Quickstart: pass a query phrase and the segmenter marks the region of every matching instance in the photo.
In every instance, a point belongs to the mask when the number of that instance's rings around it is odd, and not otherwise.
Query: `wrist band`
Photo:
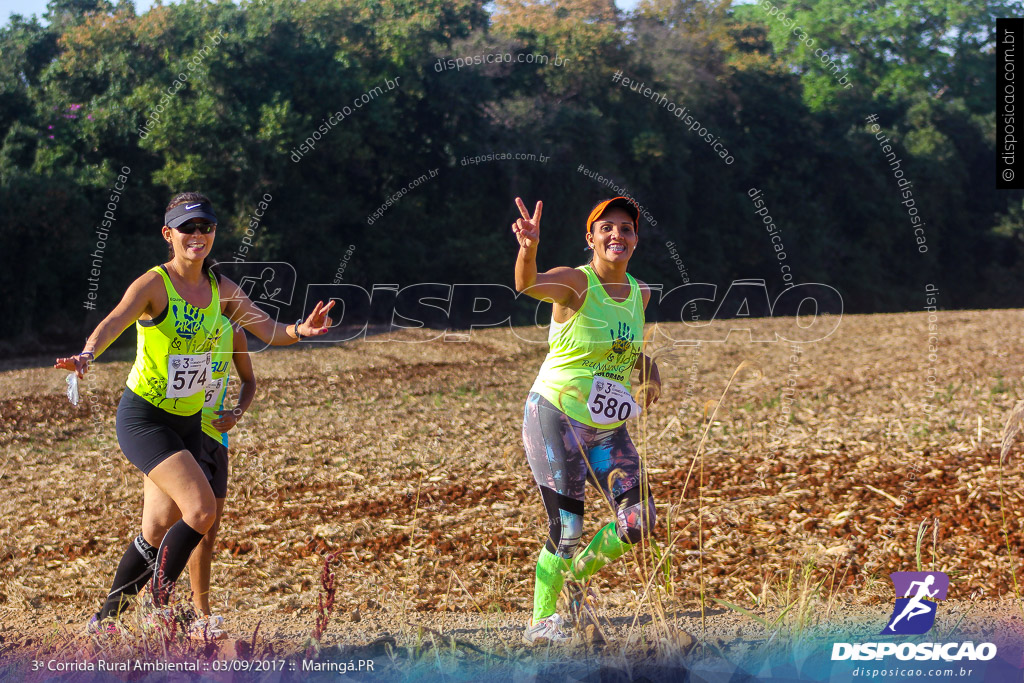
[[[303,337],[299,331],[299,325],[304,321],[301,318],[294,323],[294,329],[297,339],[297,341],[301,341]]]
[[[77,355],[82,356],[88,355],[90,359],[90,360],[94,360],[95,356],[94,352],[88,351],[82,351]]]

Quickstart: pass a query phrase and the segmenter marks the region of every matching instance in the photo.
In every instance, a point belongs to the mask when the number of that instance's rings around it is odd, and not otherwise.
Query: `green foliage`
[[[214,256],[231,259],[263,194],[273,196],[247,259],[291,261],[300,283],[330,282],[349,244],[357,247],[344,275],[348,283],[511,282],[514,247],[507,227],[517,215],[512,198],[544,199],[546,225],[541,267],[581,263],[585,210],[612,191],[576,170],[581,164],[631,191],[658,223],[643,226],[635,273],[651,283],[682,284],[664,242],[673,240],[692,280],[728,284],[732,279],[764,277],[773,293],[782,289],[778,258],[747,191],[762,189],[797,282],[827,282],[841,291],[848,312],[920,308],[920,283],[950,281],[958,286],[943,288],[943,306],[998,306],[1017,301],[1024,246],[1022,195],[993,190],[993,17],[1012,16],[1007,0],[792,0],[731,7],[729,0],[647,0],[626,15],[609,0],[500,0],[280,0],[233,3],[192,0],[137,12],[131,2],[52,0],[44,19],[13,16],[0,32],[0,232],[9,245],[0,274],[5,347],[80,340],[99,316],[114,305],[129,282],[165,253],[158,232],[162,210],[171,194],[196,188],[212,196],[221,219]],[[878,141],[863,119],[871,113],[897,151],[927,224],[928,253],[919,255],[905,208]],[[120,168],[132,169],[103,258],[96,313],[82,309],[99,224]],[[617,69],[684,107],[736,157],[731,166],[666,107],[610,80]],[[444,69],[439,61],[497,53],[547,56],[549,63],[508,62]],[[464,157],[517,152],[544,155],[549,160],[462,163]],[[802,27],[803,39],[765,9],[774,5]],[[357,107],[353,100],[389,82],[399,83]],[[320,140],[296,160],[296,149],[321,128]],[[402,192],[372,224],[366,218]],[[325,118],[348,111],[324,133]],[[838,65],[834,74],[814,49]]]

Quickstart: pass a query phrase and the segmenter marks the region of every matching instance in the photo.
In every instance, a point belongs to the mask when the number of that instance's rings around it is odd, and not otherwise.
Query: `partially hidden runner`
[[[168,605],[175,584],[193,552],[217,518],[216,496],[199,462],[202,450],[201,410],[212,371],[212,355],[223,333],[222,313],[267,344],[290,345],[305,337],[325,334],[332,323],[328,313],[334,302],[318,302],[308,317],[286,326],[268,318],[231,279],[218,275],[209,256],[216,235],[217,219],[209,199],[201,193],[189,192],[176,195],[166,207],[161,235],[169,246],[169,261],[146,272],[130,285],[119,304],[92,332],[80,353],[56,360],[54,367],[73,372],[81,379],[93,361],[134,322],[137,333],[137,354],[117,410],[116,427],[119,446],[128,460],[145,475],[142,532],[128,545],[115,572],[111,590],[88,625],[88,632],[117,632],[109,619],[118,617],[134,595],[149,583],[155,609],[147,618],[152,625],[174,617]]]
[[[222,316],[222,334],[212,357],[210,383],[206,385],[202,416],[202,448],[197,460],[211,486],[216,502],[216,517],[213,524],[191,556],[188,566],[196,617],[187,628],[193,638],[214,640],[226,637],[223,618],[212,613],[210,606],[211,565],[216,537],[222,517],[226,498],[229,466],[228,452],[229,444],[228,432],[234,427],[251,405],[256,393],[257,385],[244,332]],[[235,408],[225,408],[230,378],[230,368],[233,363],[241,383]]]
[[[642,353],[644,314],[651,290],[626,271],[638,241],[639,208],[630,198],[616,197],[596,204],[586,222],[586,241],[593,254],[591,262],[578,268],[558,267],[538,274],[536,260],[539,242],[542,202],[538,202],[532,217],[520,197],[515,200],[522,216],[511,227],[520,244],[515,270],[516,290],[553,304],[548,353],[526,401],[523,426],[524,450],[548,515],[548,538],[537,560],[533,616],[523,635],[527,644],[567,641],[563,618],[556,613],[557,601],[567,576],[570,580],[570,603],[578,627],[587,614],[585,583],[599,570],[648,536],[655,523],[655,510],[638,453],[627,431],[626,422],[643,410],[630,393],[632,371],[640,370],[641,387],[638,393],[646,409],[658,399],[662,387],[656,363]],[[583,526],[586,481],[597,487],[613,511],[616,520],[601,528],[586,547],[578,552]]]

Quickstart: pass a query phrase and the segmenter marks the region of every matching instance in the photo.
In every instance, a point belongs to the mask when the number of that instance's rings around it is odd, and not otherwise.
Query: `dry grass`
[[[632,433],[648,465],[649,485],[658,503],[657,549],[605,569],[594,581],[608,610],[640,615],[644,642],[673,641],[677,616],[716,608],[715,599],[749,611],[756,628],[797,633],[852,605],[892,605],[888,572],[922,567],[949,573],[952,597],[996,599],[1012,595],[1014,579],[1008,559],[1022,548],[1020,448],[1007,448],[1007,465],[1000,471],[1001,429],[1022,392],[1018,373],[1024,359],[1018,311],[941,313],[935,394],[927,396],[927,318],[921,314],[847,316],[829,339],[804,345],[793,370],[789,344],[753,344],[739,340],[670,349],[654,338],[664,384],[661,401]],[[404,333],[393,339],[260,353],[253,361],[261,384],[255,406],[232,437],[231,489],[214,564],[213,604],[246,639],[257,628],[265,645],[298,652],[314,627],[324,556],[338,552],[333,612],[323,643],[369,643],[388,633],[427,640],[449,630],[448,615],[476,614],[477,633],[465,637],[504,656],[517,651],[518,630],[531,603],[534,561],[547,529],[542,506],[523,455],[520,436],[523,402],[547,348],[498,330],[474,333],[469,343],[425,342],[426,333]],[[77,410],[64,400],[62,374],[46,368],[0,373],[0,480],[6,493],[0,505],[0,648],[66,646],[98,603],[125,544],[138,528],[141,496],[138,474],[117,449],[112,418],[129,363],[100,362]],[[607,521],[608,512],[591,490],[585,538]],[[784,419],[786,385],[793,386],[792,412]],[[746,361],[761,371],[733,373]]]

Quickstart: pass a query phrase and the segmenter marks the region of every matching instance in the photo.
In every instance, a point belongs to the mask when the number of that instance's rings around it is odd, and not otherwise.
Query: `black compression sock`
[[[112,587],[99,612],[98,616],[101,620],[110,617],[118,617],[120,613],[127,605],[131,597],[138,593],[152,575],[157,549],[150,545],[140,533],[124,552],[116,571]]]
[[[190,527],[184,520],[179,520],[166,533],[157,552],[151,587],[154,603],[158,607],[164,607],[168,602],[175,583],[184,569],[194,549],[198,546],[204,535]]]

